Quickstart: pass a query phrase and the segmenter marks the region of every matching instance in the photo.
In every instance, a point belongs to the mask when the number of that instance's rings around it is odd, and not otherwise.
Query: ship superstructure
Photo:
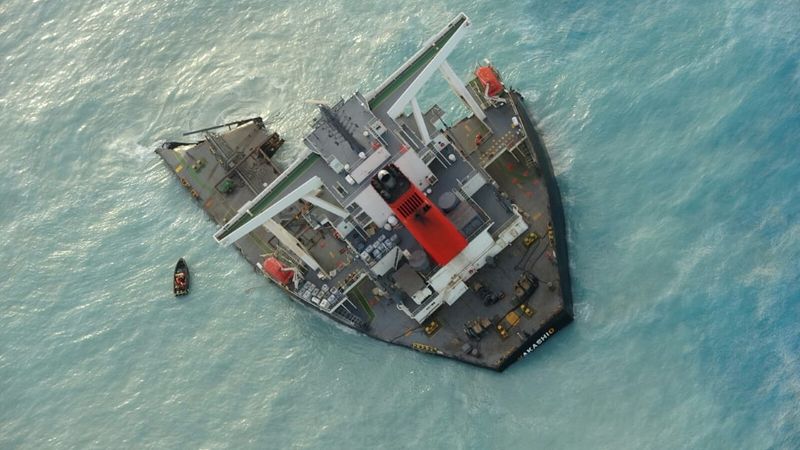
[[[488,64],[478,67],[468,84],[461,81],[446,59],[470,28],[470,20],[461,13],[376,89],[366,95],[358,92],[333,104],[318,103],[319,112],[305,141],[308,151],[283,169],[271,159],[282,141],[258,119],[230,124],[224,134],[205,129],[205,140],[191,144],[168,143],[158,151],[215,220],[223,225],[213,236],[222,245],[235,245],[250,262],[297,300],[342,323],[384,341],[500,370],[535,348],[571,320],[572,310],[563,213],[549,158],[519,95],[504,86],[496,69]],[[417,98],[423,86],[435,76],[442,76],[471,113],[450,127],[441,108],[435,105],[423,113]]]

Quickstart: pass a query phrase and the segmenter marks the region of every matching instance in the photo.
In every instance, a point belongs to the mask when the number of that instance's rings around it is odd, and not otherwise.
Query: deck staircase
[[[428,145],[421,151],[419,156],[426,165],[430,165],[430,162],[434,160],[436,156],[430,145]]]
[[[524,163],[526,167],[530,168],[534,168],[538,167],[538,162],[537,162],[533,153],[531,150],[525,149],[524,154]]]

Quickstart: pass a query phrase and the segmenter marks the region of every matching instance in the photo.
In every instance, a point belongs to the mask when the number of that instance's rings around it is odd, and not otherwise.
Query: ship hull
[[[219,244],[232,245],[262,274],[270,274],[293,300],[362,333],[387,343],[499,371],[535,351],[574,319],[565,212],[552,161],[520,93],[503,86],[497,69],[490,65],[479,67],[469,83],[460,82],[444,60],[471,23],[461,13],[373,92],[365,96],[359,92],[332,105],[320,105],[320,112],[304,142],[309,150],[283,168],[271,160],[284,141],[256,118],[199,130],[206,138],[193,144],[165,144],[157,151],[205,212],[221,227],[213,236]],[[424,114],[413,95],[438,68],[473,113],[451,125],[444,122],[445,112],[435,104]],[[409,101],[413,113],[402,112]]]
[[[389,339],[381,330],[371,329],[368,324],[357,324],[339,315],[324,311],[302,298],[288,286],[276,285],[295,301],[343,325],[376,339],[395,345],[438,356],[454,359],[476,366],[502,371],[539,348],[573,320],[573,304],[567,243],[567,230],[564,210],[560,192],[548,152],[533,120],[524,104],[524,100],[519,93],[510,90],[507,97],[514,103],[527,137],[527,146],[534,152],[541,181],[547,194],[548,200],[549,219],[552,224],[554,237],[553,248],[555,257],[553,262],[557,267],[557,286],[550,286],[549,289],[558,289],[563,303],[534,328],[524,332],[518,344],[498,359],[478,359],[440,350],[440,348],[418,343],[421,339]],[[189,177],[181,174],[186,168],[184,159],[178,156],[173,146],[166,144],[157,151],[189,190],[210,218],[222,226],[226,221],[227,217],[215,209],[210,200],[199,194],[195,187],[196,175]],[[244,240],[234,244],[250,263],[257,265],[259,261],[259,253],[264,251],[253,247],[248,241]],[[238,200],[238,204],[246,203],[253,195],[246,195]],[[227,206],[226,210],[231,210],[232,206]]]

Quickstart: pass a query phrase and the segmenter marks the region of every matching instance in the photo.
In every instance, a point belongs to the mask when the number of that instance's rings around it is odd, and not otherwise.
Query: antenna
[[[230,122],[219,125],[214,126],[183,133],[183,136],[186,136],[203,132],[217,129],[221,128],[226,127],[238,126],[242,125],[249,122],[262,122],[263,124],[263,119],[260,117],[254,117],[252,118]]]
[[[331,107],[330,103],[327,102],[323,100],[313,99],[307,99],[306,98],[305,103],[320,106],[324,106]]]

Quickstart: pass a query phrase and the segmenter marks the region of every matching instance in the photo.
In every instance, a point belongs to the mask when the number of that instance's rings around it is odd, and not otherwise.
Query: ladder
[[[361,207],[353,203],[354,208],[350,209],[350,214],[353,219],[362,229],[366,229],[372,221],[369,215],[365,213]]]
[[[430,165],[430,162],[437,158],[433,150],[428,146],[426,146],[419,156],[426,165]]]
[[[538,164],[532,151],[528,149],[527,149],[523,152],[524,154],[524,163],[526,167],[530,168],[534,168],[538,167]]]

